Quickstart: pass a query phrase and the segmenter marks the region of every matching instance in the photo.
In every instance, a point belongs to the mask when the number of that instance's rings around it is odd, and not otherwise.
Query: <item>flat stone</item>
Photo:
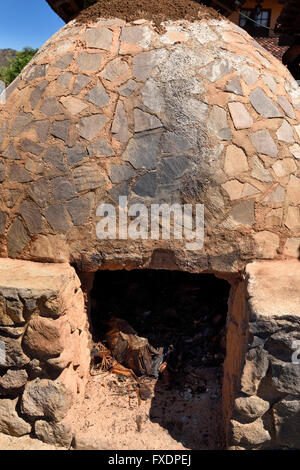
[[[93,115],[86,117],[80,119],[79,128],[79,132],[81,136],[87,140],[91,140],[95,138],[103,128],[107,122],[108,121],[107,117],[102,114],[95,114],[97,115]]]
[[[135,169],[145,169],[152,170],[156,168],[157,159],[160,154],[161,148],[161,133],[156,133],[158,134],[147,135],[135,138],[130,141],[122,157],[123,160],[130,162]]]
[[[192,150],[193,146],[189,140],[185,137],[183,135],[177,134],[173,132],[166,132],[163,137],[163,151],[165,154],[169,154],[174,156],[177,155],[181,155],[189,152]]]
[[[45,417],[57,422],[58,422],[65,418],[72,405],[73,397],[69,390],[62,384],[44,379],[37,379],[28,383],[26,387],[22,398],[21,407],[22,413],[31,417]]]
[[[25,326],[19,327],[0,326],[0,335],[3,336],[1,335],[8,337],[16,339],[20,338],[24,333],[25,331]]]
[[[153,50],[139,54],[133,58],[133,76],[139,80],[146,80],[151,74],[154,68],[160,64],[162,60],[166,57],[166,51],[157,51]]]
[[[66,201],[72,199],[75,195],[75,193],[73,185],[67,178],[62,176],[63,177],[58,177],[54,178],[51,182],[52,190],[54,199],[57,201]]]
[[[55,97],[46,97],[48,98],[44,98],[40,107],[41,112],[48,116],[52,116],[61,114],[63,113],[63,109],[62,108]]]
[[[128,122],[126,113],[122,102],[120,100],[117,105],[117,106],[114,119],[112,126],[112,132],[114,135],[115,139],[119,141],[120,142],[125,143],[129,140],[130,136],[130,134],[128,130]]]
[[[112,32],[110,29],[101,27],[103,28],[91,28],[86,31],[84,38],[87,44],[87,47],[92,48],[107,50],[111,49],[112,41]]]
[[[126,61],[121,58],[117,58],[108,63],[101,75],[103,78],[109,81],[112,81],[121,76],[125,74],[129,71],[129,67]]]
[[[30,100],[31,108],[34,109],[35,109],[44,93],[45,89],[48,85],[48,83],[49,82],[45,81],[43,83],[35,87],[30,96]]]
[[[8,370],[6,374],[0,378],[0,396],[3,395],[7,395],[20,391],[26,384],[28,380],[28,375],[26,371],[24,370]]]
[[[37,234],[41,232],[42,228],[42,218],[39,207],[33,202],[25,200],[21,204],[19,210],[19,212],[25,222],[26,225],[30,233]]]
[[[27,183],[31,181],[32,181],[32,177],[28,171],[24,168],[14,163],[13,163],[10,169],[9,178],[13,181],[21,183]]]
[[[171,184],[177,179],[182,177],[191,166],[191,162],[185,157],[167,157],[162,159],[160,175],[160,184],[164,185],[165,184]]]
[[[296,237],[292,238],[289,238],[286,242],[284,248],[284,252],[283,250],[284,255],[291,256],[297,258],[299,257],[300,251],[300,238],[294,238]]]
[[[155,116],[151,114],[144,112],[140,109],[136,109],[135,108],[134,113],[135,132],[139,132],[155,129],[163,126],[160,120]]]
[[[61,121],[55,121],[52,125],[51,133],[53,136],[58,138],[64,141],[64,142],[68,142],[69,138],[70,127],[71,125],[70,120],[63,120]]]
[[[287,116],[292,119],[296,119],[295,113],[293,107],[286,97],[282,96],[278,96],[277,99],[277,101],[280,106],[286,115]]]
[[[250,86],[254,85],[257,81],[259,77],[259,72],[255,69],[252,67],[246,65],[242,67],[241,72],[242,77],[246,84]]]
[[[122,183],[113,187],[109,192],[110,196],[112,197],[114,201],[118,203],[119,201],[119,197],[123,196],[129,196],[130,192],[129,184],[127,182],[123,182],[125,183]]]
[[[93,104],[99,107],[103,107],[109,104],[110,100],[110,98],[105,89],[101,83],[102,82],[98,82],[96,86],[87,94],[86,99]]]
[[[244,185],[237,180],[233,180],[229,181],[225,182],[227,183],[222,184],[222,186],[228,194],[230,199],[232,200],[241,199],[244,186]]]
[[[276,438],[280,446],[284,446],[289,449],[300,449],[300,440],[299,436],[300,432],[299,425],[300,402],[296,396],[291,395],[287,395],[284,399],[277,403],[275,403],[273,409],[276,434]]]
[[[226,150],[225,162],[224,167],[225,172],[230,176],[234,176],[243,172],[245,172],[249,169],[246,155],[242,149],[234,145],[229,145]]]
[[[255,148],[257,152],[274,158],[277,157],[278,153],[278,149],[274,141],[268,131],[264,130],[262,130],[256,132],[251,135],[250,139]]]
[[[263,182],[271,182],[273,179],[271,173],[266,169],[261,161],[258,157],[254,156],[253,159],[253,167],[251,172],[251,176],[256,179]]]
[[[294,145],[289,147],[289,149],[294,157],[298,159],[300,159],[300,145],[298,144],[294,144]]]
[[[231,73],[233,70],[232,66],[228,60],[224,59],[217,59],[211,64],[199,70],[200,75],[201,75],[206,78],[211,82],[213,83]]]
[[[31,319],[29,323],[23,339],[23,346],[28,355],[35,358],[43,359],[61,354],[65,347],[67,340],[71,333],[71,329],[65,315],[57,319],[53,319],[38,317]]]
[[[33,121],[34,119],[32,113],[28,113],[20,112],[13,122],[10,134],[13,138],[19,135],[24,131],[27,130],[30,125]]]
[[[258,246],[257,256],[266,259],[272,259],[276,257],[279,246],[280,239],[278,235],[274,233],[267,231],[262,231],[254,234],[254,239]]]
[[[278,139],[281,141],[289,143],[293,143],[295,141],[292,127],[290,125],[286,120],[283,120],[282,124],[276,133]]]
[[[243,93],[240,80],[236,77],[230,80],[229,81],[226,86],[226,90],[229,92],[231,92],[237,95],[243,96]]]
[[[143,197],[148,197],[153,198],[155,195],[157,187],[157,174],[155,173],[146,173],[145,175],[138,179],[138,180],[132,190],[137,195]]]
[[[103,55],[101,54],[103,53],[94,53],[80,52],[76,60],[77,63],[81,71],[86,71],[95,72],[99,70],[101,65]]]
[[[75,226],[80,226],[84,224],[89,219],[93,203],[93,194],[88,194],[81,197],[74,199],[67,203],[66,207],[70,215]]]
[[[6,168],[5,164],[0,162],[0,183],[4,181],[5,177],[5,174]]]
[[[249,423],[242,424],[234,420],[231,421],[232,429],[232,443],[237,445],[251,447],[260,445],[271,441],[271,437],[269,432],[264,426],[263,420],[259,418],[253,422]]]
[[[72,226],[69,220],[67,212],[64,206],[60,204],[54,204],[49,206],[45,212],[45,217],[47,221],[53,230],[56,232],[64,233],[68,231],[71,227]]]
[[[236,224],[241,225],[252,226],[254,222],[254,201],[252,200],[248,200],[242,202],[238,204],[231,210],[230,215],[231,218]]]
[[[268,87],[272,92],[272,93],[276,93],[277,84],[275,79],[272,75],[266,74],[262,74],[262,76],[263,80]]]
[[[60,101],[70,114],[75,115],[79,114],[89,106],[88,104],[81,100],[73,97],[71,96],[67,96],[69,97],[62,97]]]
[[[0,150],[1,150],[3,142],[7,134],[7,121],[4,121],[0,126]]]
[[[274,173],[275,171],[276,176],[281,177],[289,176],[290,174],[296,172],[297,168],[296,164],[293,158],[286,158],[281,160],[277,160],[272,166]]]
[[[47,68],[48,68],[47,65],[34,65],[29,68],[27,73],[25,75],[26,80],[29,82],[30,82],[36,79],[43,78],[46,76]]]
[[[285,190],[282,186],[278,185],[275,190],[274,190],[270,193],[263,199],[263,203],[282,203],[285,199]]]
[[[131,95],[136,89],[138,87],[138,83],[133,80],[130,80],[120,87],[119,88],[119,92],[122,96],[127,97]]]
[[[43,178],[42,178],[37,181],[31,184],[28,189],[28,193],[31,197],[40,207],[44,208],[47,204],[50,198],[50,194],[47,179]]]
[[[132,178],[132,177],[136,176],[136,174],[128,165],[124,165],[112,164],[110,167],[110,178],[113,183],[120,183],[127,180]]]
[[[142,99],[145,106],[146,106],[152,111],[159,114],[165,109],[165,101],[157,82],[151,78],[149,78],[141,90]]]
[[[92,144],[88,146],[88,151],[90,156],[96,155],[98,157],[108,157],[116,155],[111,147],[103,137],[100,137]]]
[[[1,366],[8,368],[21,368],[25,366],[29,363],[30,359],[23,351],[21,344],[21,338],[17,339],[1,336],[0,339],[2,343],[5,347],[5,358],[3,362],[1,358]],[[12,302],[11,307],[14,306]],[[2,401],[0,398],[0,403]]]
[[[70,52],[64,55],[60,58],[54,63],[54,67],[56,67],[62,70],[66,70],[70,65],[73,60],[74,56],[74,54]]]
[[[21,149],[22,151],[31,153],[37,156],[39,156],[43,151],[43,147],[29,139],[25,138],[21,140]]]
[[[218,106],[214,106],[209,116],[207,123],[208,128],[211,132],[222,140],[230,140],[232,136],[230,128],[228,124],[226,111],[222,108]]]
[[[3,153],[3,157],[4,157],[11,160],[20,160],[20,157],[16,150],[14,143],[10,143],[8,147],[7,147]]]
[[[7,219],[8,218],[7,214],[0,210],[0,235],[3,235],[5,232],[6,225]]]
[[[256,394],[262,379],[266,376],[268,370],[269,364],[268,354],[265,350],[260,347],[256,347],[258,348],[249,349],[246,354],[241,380],[241,393],[251,396]]]
[[[290,230],[299,230],[300,228],[300,211],[298,207],[289,206],[287,212],[284,223]]]
[[[87,153],[86,148],[83,147],[78,144],[76,146],[69,148],[66,149],[67,160],[69,165],[72,166],[80,162],[85,158],[87,157]]]
[[[272,100],[272,99],[267,96],[263,89],[258,87],[251,91],[250,96],[250,101],[255,110],[265,118],[271,118],[282,117],[282,114]]]
[[[73,74],[69,72],[64,72],[58,77],[57,82],[57,83],[61,88],[68,89],[69,91],[71,81],[73,77]]]
[[[73,439],[73,434],[72,429],[70,424],[62,422],[56,423],[52,423],[45,421],[36,421],[34,426],[35,434],[39,440],[45,443],[68,448],[70,447]]]
[[[50,122],[47,120],[43,120],[45,121],[36,121],[34,125],[37,136],[40,142],[45,143],[48,137],[50,128]]]
[[[75,84],[72,94],[76,95],[78,94],[91,82],[91,78],[87,76],[82,74],[78,74]]]
[[[235,401],[235,412],[242,417],[251,420],[256,419],[262,416],[269,410],[270,406],[269,402],[266,401],[258,397],[253,395],[254,396],[242,397],[238,397]]]
[[[142,47],[146,47],[150,45],[151,41],[151,38],[152,34],[150,28],[147,26],[141,26],[137,25],[139,26],[131,26],[122,28],[122,32],[120,38],[121,42],[132,43],[138,45]]]
[[[20,437],[31,433],[31,425],[24,420],[18,416],[16,409],[18,398],[13,400],[9,399],[0,399],[0,432],[11,436]]]
[[[60,149],[59,148],[55,146],[51,146],[47,151],[44,157],[44,161],[48,163],[50,163],[59,170],[61,171],[65,171],[66,169],[64,162],[64,158],[62,153]]]
[[[295,205],[299,205],[300,203],[300,178],[296,177],[295,175],[291,175],[287,186],[287,199],[290,203],[294,203]]]
[[[234,102],[228,104],[230,112],[234,125],[237,130],[249,128],[251,127],[253,123],[253,119],[251,115],[250,115],[245,107],[242,103]]]
[[[79,192],[94,189],[101,187],[105,185],[105,180],[104,176],[100,172],[100,168],[93,162],[88,162],[74,169],[74,179],[76,191]]]

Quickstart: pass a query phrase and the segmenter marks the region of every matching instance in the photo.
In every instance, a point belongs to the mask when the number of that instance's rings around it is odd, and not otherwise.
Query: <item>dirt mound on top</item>
[[[212,8],[207,7],[193,0],[102,0],[81,12],[77,18],[78,22],[83,23],[96,20],[100,18],[116,18],[123,19],[127,22],[131,22],[140,19],[152,20],[158,28],[162,22],[169,20],[185,19],[191,21],[202,19],[220,19],[221,15],[217,11]]]

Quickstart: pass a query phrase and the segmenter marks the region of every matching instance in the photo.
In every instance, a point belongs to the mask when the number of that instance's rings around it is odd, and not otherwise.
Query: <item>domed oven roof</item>
[[[70,22],[47,42],[7,92],[6,103],[2,108],[0,118],[0,163],[1,193],[0,218],[1,256],[42,261],[72,261],[87,270],[107,266],[158,266],[166,250],[172,251],[172,265],[189,270],[237,270],[251,259],[295,256],[300,242],[299,176],[300,160],[300,95],[298,86],[284,66],[262,48],[244,31],[226,20],[219,19],[167,21],[159,31],[147,19],[129,23],[118,19],[101,19],[85,23]],[[103,203],[117,204],[120,196],[128,197],[128,204],[203,204],[205,212],[204,247],[197,251],[188,251],[182,240],[117,240],[100,240],[97,236],[97,207]]]

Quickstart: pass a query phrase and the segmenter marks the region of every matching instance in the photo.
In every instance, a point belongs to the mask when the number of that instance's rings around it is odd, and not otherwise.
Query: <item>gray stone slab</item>
[[[156,134],[146,135],[142,136],[133,138],[129,143],[122,157],[123,160],[130,162],[135,169],[145,169],[152,170],[156,168],[158,156],[161,154],[161,141],[162,133],[154,133]]]
[[[91,81],[91,78],[87,76],[82,74],[78,74],[72,94],[78,95]]]
[[[112,32],[110,29],[102,27],[103,28],[91,28],[87,29],[84,38],[86,42],[87,46],[87,47],[92,48],[100,49],[109,50],[112,44],[112,36],[113,38]]]
[[[164,134],[163,141],[163,152],[167,154],[174,155],[181,155],[190,151],[193,147],[191,143],[187,138],[182,135],[177,134],[173,132],[167,132]]]
[[[45,90],[48,85],[48,83],[46,80],[42,82],[42,83],[35,87],[30,96],[30,100],[31,108],[34,109],[35,109]]]
[[[54,63],[54,66],[62,70],[66,70],[70,65],[73,60],[74,56],[74,54],[72,53],[68,53],[64,55]]]
[[[53,196],[56,201],[66,201],[71,199],[75,197],[75,193],[73,185],[66,177],[55,177],[51,182]]]
[[[259,72],[254,68],[247,65],[246,65],[242,67],[240,72],[245,83],[250,86],[254,85],[257,81],[259,77]]]
[[[30,126],[34,119],[33,115],[30,113],[20,112],[16,117],[12,125],[11,132],[10,130],[10,134],[13,138],[19,135]]]
[[[41,233],[42,227],[42,218],[41,213],[39,207],[34,203],[30,201],[26,200],[21,203],[19,210],[19,212],[25,223],[30,233],[37,234]]]
[[[120,100],[117,105],[114,120],[112,126],[112,132],[114,135],[115,139],[119,141],[120,142],[125,143],[129,140],[130,136],[130,134],[128,130],[128,122],[126,113],[122,102]]]
[[[50,128],[50,123],[48,120],[44,120],[42,121],[36,121],[34,124],[35,130],[38,138],[41,143],[45,143],[48,137]]]
[[[41,112],[50,117],[56,115],[63,114],[63,110],[61,106],[55,97],[46,97],[48,98],[44,98],[41,104],[40,109]]]
[[[41,207],[43,208],[47,205],[49,200],[50,200],[50,193],[48,185],[48,182],[46,178],[42,178],[37,181],[31,184],[28,189],[28,193],[33,200]]]
[[[103,78],[109,81],[112,81],[128,72],[129,68],[129,67],[126,61],[121,58],[117,58],[108,63],[101,75]]]
[[[183,176],[188,169],[192,166],[191,162],[185,157],[180,156],[178,157],[169,157],[163,158],[161,163],[160,178],[160,184],[163,185],[167,184],[171,184],[177,179]]]
[[[10,143],[8,147],[4,151],[2,156],[8,159],[13,160],[20,160],[20,157],[16,150],[14,143]]]
[[[220,59],[216,60],[211,64],[205,67],[200,69],[199,72],[200,75],[206,78],[211,82],[215,82],[220,79],[232,72],[233,70],[232,66],[228,60],[224,59]]]
[[[50,163],[59,170],[61,171],[65,171],[66,169],[64,162],[63,154],[60,149],[56,146],[51,146],[47,151],[44,157],[44,161],[48,163]]]
[[[207,123],[208,128],[211,132],[222,140],[231,140],[232,134],[228,123],[226,111],[222,108],[218,106],[214,106],[209,116]]]
[[[43,151],[43,147],[29,139],[26,138],[22,139],[20,143],[21,149],[22,151],[31,153],[37,156],[41,155],[41,154]]]
[[[5,174],[6,168],[5,164],[0,162],[0,182],[3,182],[5,178]]]
[[[125,165],[111,164],[110,169],[110,178],[113,184],[114,183],[120,183],[130,179],[136,176],[136,174],[129,165]]]
[[[229,81],[226,86],[226,90],[229,92],[231,92],[237,95],[243,96],[243,93],[240,80],[236,77],[230,80]]]
[[[156,192],[157,188],[157,174],[155,173],[146,173],[145,175],[138,179],[138,180],[133,188],[133,192],[138,196],[143,197],[148,197],[152,198],[155,197]]]
[[[70,89],[70,86],[72,78],[73,78],[73,74],[69,72],[64,72],[58,77],[57,82],[57,84],[62,88],[66,89]]]
[[[81,197],[74,199],[66,204],[66,207],[72,219],[74,225],[77,226],[83,225],[89,219],[94,199],[94,195],[90,193]]]
[[[86,99],[86,100],[99,107],[103,107],[109,104],[110,100],[110,98],[108,94],[103,86],[101,82],[98,82],[96,86],[87,94]]]
[[[24,77],[28,82],[30,82],[36,79],[42,78],[46,76],[47,68],[48,68],[47,65],[33,65],[35,66],[31,66],[25,74]]]
[[[58,138],[62,140],[66,143],[68,142],[70,129],[71,124],[69,120],[64,120],[60,121],[55,121],[52,125],[51,133],[53,136]]]
[[[278,154],[278,149],[274,141],[268,131],[264,130],[260,130],[262,131],[258,131],[251,135],[250,139],[255,148],[258,153],[264,154],[275,158]]]
[[[98,138],[95,142],[88,146],[88,152],[90,156],[96,155],[98,157],[108,157],[116,155],[111,147],[103,137]]]
[[[295,142],[295,140],[293,130],[290,124],[285,120],[284,119],[280,127],[277,131],[276,133],[277,137],[279,140],[284,142],[291,143]]]
[[[238,204],[231,210],[230,215],[231,219],[237,224],[242,225],[252,226],[254,222],[254,201],[252,200],[248,200],[242,202]]]
[[[7,214],[0,210],[0,235],[2,236],[4,234],[6,226],[6,223],[8,218]]]
[[[66,149],[67,160],[69,165],[72,166],[80,162],[85,158],[87,157],[87,153],[86,148],[85,148],[78,144],[79,145],[69,148]]]
[[[13,163],[11,167],[10,166],[9,178],[13,181],[21,183],[26,183],[31,182],[33,178],[32,177],[30,173],[23,167]]]
[[[103,128],[107,122],[108,121],[107,117],[102,114],[95,114],[97,115],[93,115],[86,117],[80,119],[79,128],[79,132],[81,136],[87,140],[91,140],[95,138]]]
[[[122,96],[127,97],[131,95],[136,89],[138,87],[138,83],[133,80],[130,80],[120,87],[119,88],[119,92]]]
[[[282,96],[278,96],[277,99],[277,101],[280,106],[283,110],[286,115],[292,119],[296,119],[295,113],[293,107],[286,97]]]
[[[76,60],[77,63],[81,71],[86,71],[95,72],[99,70],[101,65],[102,59],[102,53],[94,53],[80,52]]]
[[[243,104],[238,102],[233,102],[228,104],[230,113],[235,127],[238,130],[249,128],[251,127],[253,123],[253,119]]]
[[[30,238],[27,233],[22,223],[19,219],[16,219],[14,223],[10,227],[8,231],[7,238],[7,245],[8,253],[9,257],[14,258],[21,254],[24,248],[29,244]],[[15,365],[17,364],[12,364]]]
[[[105,185],[105,179],[96,163],[92,162],[88,162],[74,169],[73,176],[74,174],[74,180],[76,191],[79,192],[96,189]]]
[[[72,226],[67,212],[64,206],[60,204],[54,204],[49,206],[45,212],[45,217],[47,221],[53,230],[57,232],[64,233],[68,231]]]
[[[139,109],[135,109],[134,112],[134,116],[135,132],[139,132],[156,129],[162,127],[162,124],[160,120],[155,116],[149,113],[147,113]]]
[[[270,99],[262,89],[258,87],[251,91],[250,96],[250,101],[255,110],[265,118],[271,118],[282,117],[282,114],[274,103],[271,98]]]

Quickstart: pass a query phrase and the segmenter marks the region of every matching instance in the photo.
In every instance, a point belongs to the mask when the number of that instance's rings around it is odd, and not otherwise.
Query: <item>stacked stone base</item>
[[[89,369],[90,353],[88,342],[87,323],[83,294],[80,287],[80,282],[73,268],[67,264],[42,264],[16,260],[0,259],[0,432],[17,437],[32,433],[44,442],[69,447],[72,441],[72,408],[82,399]]]
[[[0,433],[18,437],[30,434],[47,443],[66,447],[70,447],[74,437],[74,409],[82,400],[89,373],[90,355],[87,312],[79,280],[73,268],[67,264],[43,264],[16,260],[0,259]],[[247,266],[245,280],[236,280],[233,284],[229,301],[227,340],[227,353],[224,366],[223,399],[224,426],[227,449],[275,449],[285,448],[300,449],[300,366],[297,352],[300,342],[300,262],[294,261],[269,261],[255,262]],[[86,292],[92,287],[92,276],[83,277],[83,286]]]
[[[246,267],[246,280],[235,285],[232,291],[228,323],[227,354],[224,370],[223,404],[228,447],[235,449],[300,449],[300,358],[300,351],[300,315],[300,262],[290,261],[255,262]]]

